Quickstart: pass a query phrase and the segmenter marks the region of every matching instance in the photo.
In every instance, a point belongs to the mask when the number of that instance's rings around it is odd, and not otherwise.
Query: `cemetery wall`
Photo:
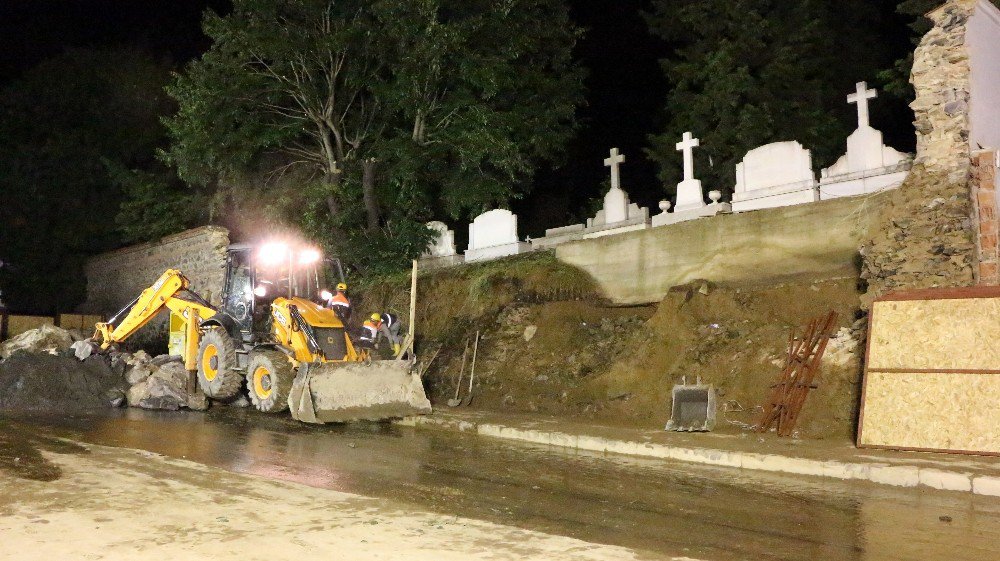
[[[759,283],[791,276],[806,275],[818,278],[833,278],[857,275],[858,249],[861,240],[886,195],[882,193],[874,196],[837,199],[806,205],[787,206],[737,214],[720,215],[636,232],[566,243],[555,248],[559,260],[585,270],[596,279],[606,296],[616,304],[643,304],[661,301],[671,288],[700,278],[719,283]]]
[[[216,304],[222,292],[226,249],[229,244],[229,234],[226,228],[207,226],[179,233],[154,242],[126,247],[118,250],[98,255],[88,260],[85,266],[87,282],[87,298],[79,310],[110,317],[152,284],[168,268],[180,269],[191,281],[193,290]],[[142,330],[137,343],[160,337],[168,318],[164,314]]]

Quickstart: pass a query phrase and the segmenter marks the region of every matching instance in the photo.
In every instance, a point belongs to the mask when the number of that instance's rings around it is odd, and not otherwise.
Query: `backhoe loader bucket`
[[[289,408],[294,419],[310,423],[346,422],[360,420],[379,420],[431,413],[431,405],[425,394],[419,375],[413,371],[411,361],[383,360],[382,361],[315,364],[301,364],[289,397]]]
[[[717,394],[715,389],[712,385],[702,384],[700,379],[694,384],[688,384],[684,378],[681,383],[673,387],[673,396],[671,418],[665,427],[667,431],[694,432],[705,432],[713,430],[716,419],[716,406]]]

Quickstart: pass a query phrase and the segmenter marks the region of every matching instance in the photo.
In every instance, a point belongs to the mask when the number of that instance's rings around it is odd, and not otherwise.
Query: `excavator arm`
[[[201,321],[215,315],[216,311],[201,297],[189,291],[190,281],[178,270],[168,268],[153,285],[146,289],[128,306],[106,323],[98,323],[92,340],[105,350],[113,344],[123,342],[154,318],[164,309],[169,309],[180,314],[185,319],[187,334],[184,359],[187,369],[194,370],[199,338],[198,327]],[[179,294],[186,291],[191,295],[191,299],[181,298]],[[121,317],[127,310],[127,315]]]

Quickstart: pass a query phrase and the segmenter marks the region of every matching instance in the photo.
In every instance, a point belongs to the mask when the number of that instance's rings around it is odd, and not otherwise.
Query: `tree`
[[[215,186],[230,194],[216,199],[236,202],[223,212],[237,215],[247,210],[242,201],[266,201],[267,213],[321,235],[340,252],[357,250],[357,260],[372,264],[370,248],[397,245],[396,262],[420,253],[424,246],[410,242],[418,224],[441,212],[455,218],[522,195],[539,160],[555,157],[574,128],[574,110],[581,101],[582,73],[570,57],[577,36],[561,0],[237,0],[230,16],[206,15],[204,30],[214,46],[168,88],[180,111],[166,123],[174,142],[164,155],[186,182]]]
[[[942,4],[942,0],[904,0],[897,5],[897,12],[908,19],[908,26],[911,32],[911,42],[914,47],[919,44],[921,39],[932,28],[932,23],[925,15]],[[906,56],[896,60],[891,68],[882,71],[879,76],[887,92],[909,102],[913,99],[915,94],[909,80],[913,62],[913,53],[911,49]],[[1000,0],[992,0],[994,4],[1000,7]]]
[[[843,98],[856,82],[871,78],[891,57],[868,36],[878,24],[880,15],[863,0],[828,2],[816,0],[657,0],[647,20],[653,32],[676,46],[672,55],[661,62],[671,87],[666,100],[666,124],[662,133],[652,136],[648,153],[660,166],[660,178],[669,186],[680,181],[680,160],[673,147],[686,130],[700,136],[702,148],[696,151],[699,175],[710,188],[731,191],[735,166],[749,149],[774,141],[798,140],[813,151],[817,164],[829,165],[843,149],[844,139],[856,125]]]
[[[12,264],[0,270],[0,288],[8,305],[17,310],[43,312],[71,309],[82,301],[84,288],[83,264],[87,256],[122,245],[114,224],[122,195],[108,168],[145,169],[155,165],[155,149],[166,137],[158,119],[172,111],[172,104],[162,89],[169,79],[170,65],[140,52],[122,49],[82,49],[69,51],[42,63],[0,91],[0,224],[0,260]]]

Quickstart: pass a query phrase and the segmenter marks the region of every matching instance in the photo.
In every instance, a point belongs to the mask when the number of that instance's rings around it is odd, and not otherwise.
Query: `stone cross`
[[[618,148],[612,148],[610,152],[610,157],[604,160],[604,165],[611,168],[611,185],[612,189],[620,189],[620,178],[619,165],[625,162],[625,156],[620,153]]]
[[[684,181],[689,181],[694,179],[693,149],[700,146],[700,140],[693,137],[692,132],[685,132],[682,138],[682,142],[676,143],[676,151],[683,151]]]
[[[877,97],[877,91],[874,89],[867,89],[867,82],[858,82],[856,85],[856,93],[849,95],[847,98],[848,103],[857,104],[858,118],[859,129],[869,126],[869,111],[868,100],[873,99]]]

